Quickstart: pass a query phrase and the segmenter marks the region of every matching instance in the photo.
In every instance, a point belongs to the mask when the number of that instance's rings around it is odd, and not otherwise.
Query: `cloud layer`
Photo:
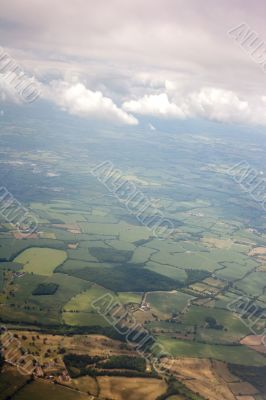
[[[63,110],[67,111],[71,114],[83,117],[88,117],[96,119],[100,119],[112,122],[118,124],[136,125],[138,122],[136,118],[116,106],[110,98],[106,97],[99,91],[92,91],[88,89],[81,83],[72,84],[62,81],[53,81],[46,93],[47,98],[59,105]]]
[[[2,0],[0,32],[2,45],[22,66],[40,81],[54,90],[54,101],[68,112],[88,118],[105,116],[109,121],[136,125],[136,118],[129,114],[141,115],[154,115],[164,118],[190,118],[195,116],[222,121],[265,124],[265,103],[262,99],[266,96],[266,75],[251,57],[240,48],[227,32],[245,21],[266,43],[266,26],[264,20],[264,6],[262,0],[226,0],[222,2],[190,0],[134,0],[97,0],[56,0]],[[74,75],[78,83],[71,82]]]
[[[178,96],[175,94],[173,99],[170,100],[167,93],[163,93],[156,95],[146,95],[139,99],[124,102],[123,109],[127,111],[138,115],[142,115],[167,118],[185,119],[198,117],[220,122],[225,122],[245,124],[266,125],[266,97],[263,96],[246,99],[238,97],[236,93],[228,90],[213,88],[203,88],[198,92],[193,92],[186,95]]]

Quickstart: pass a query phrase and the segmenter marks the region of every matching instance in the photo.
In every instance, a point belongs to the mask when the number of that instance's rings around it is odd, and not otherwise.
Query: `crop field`
[[[62,250],[58,250],[46,248],[39,248],[30,248],[24,251],[19,256],[15,258],[14,262],[18,263],[23,265],[23,271],[29,273],[33,273],[39,275],[51,276],[56,267],[62,264],[67,258],[67,254]]]
[[[60,249],[64,248],[64,244],[62,241],[50,239],[43,239],[39,238],[37,239],[33,239],[29,238],[25,240],[15,240],[14,238],[2,237],[0,245],[0,259],[3,261],[14,261],[17,255],[18,255],[24,250],[28,249],[32,247],[42,247],[49,248]]]
[[[81,377],[73,380],[73,383],[76,388],[81,391],[85,393],[89,393],[96,396],[99,390],[98,384],[96,379],[92,377],[86,376],[85,377]]]
[[[151,304],[152,312],[160,317],[160,319],[165,319],[170,318],[173,314],[177,314],[181,312],[185,309],[189,302],[193,297],[185,293],[175,291],[171,292],[159,292],[149,293],[147,297],[147,301]]]
[[[242,333],[243,336],[248,332],[248,328],[242,323],[238,316],[231,312],[226,310],[218,310],[214,308],[210,308],[206,309],[205,307],[196,306],[192,306],[182,319],[182,321],[185,325],[189,325],[193,326],[194,325],[203,326],[206,322],[206,318],[210,317],[215,318],[218,324],[225,328],[229,331]]]
[[[257,272],[251,274],[246,278],[240,281],[237,285],[237,287],[249,296],[255,296],[262,297],[262,296],[265,292],[265,286],[266,288],[265,279],[265,273],[263,272]]]
[[[142,294],[138,293],[126,292],[120,292],[122,293],[118,293],[118,297],[119,301],[124,304],[128,304],[132,303],[135,304],[140,305],[142,298]]]
[[[67,325],[76,326],[108,326],[108,322],[96,312],[92,305],[93,301],[97,301],[100,297],[110,292],[105,289],[100,287],[96,285],[93,285],[87,290],[71,298],[69,302],[65,304],[62,313],[62,317],[64,321]]]
[[[151,400],[155,400],[157,396],[166,393],[167,386],[163,380],[152,379],[115,377],[100,377],[96,380],[98,380],[100,388],[100,396],[104,398],[111,398],[115,400],[140,400],[144,399]]]
[[[171,339],[158,336],[158,343],[164,346],[165,350],[171,354],[176,357],[193,357],[197,354],[197,357],[215,359],[222,361],[229,362],[235,364],[258,366],[265,366],[266,364],[265,357],[264,357],[252,350],[244,346],[238,345],[239,346],[213,345],[192,342],[188,341]]]
[[[109,322],[105,320],[105,319],[95,312],[88,312],[80,311],[76,312],[68,311],[62,313],[62,319],[65,324],[70,326],[79,327],[79,326],[84,327],[108,327],[110,326]]]
[[[74,297],[67,303],[65,304],[64,309],[65,312],[74,311],[74,312],[78,311],[89,312],[93,311],[92,302],[97,300],[100,297],[109,292],[97,285],[93,285],[87,290],[82,293],[80,293]]]

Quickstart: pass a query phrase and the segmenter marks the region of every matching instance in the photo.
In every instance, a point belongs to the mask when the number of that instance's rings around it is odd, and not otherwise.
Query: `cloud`
[[[0,74],[0,103],[11,102],[19,104],[21,103],[21,100],[17,92],[14,87],[13,87],[7,82],[3,76],[3,74]]]
[[[79,82],[85,82],[87,106],[77,107],[79,102],[75,97],[75,107],[68,104],[64,94],[57,95],[57,103],[70,112],[85,116],[103,115],[90,104],[98,101],[96,93],[102,96],[101,103],[105,103],[104,98],[109,99],[109,105],[101,105],[112,120],[136,123],[128,113],[156,115],[166,118],[186,118],[197,116],[224,121],[244,121],[265,123],[264,108],[260,97],[265,96],[265,75],[258,64],[238,46],[228,32],[245,21],[249,23],[251,29],[257,32],[260,39],[266,41],[266,27],[264,19],[264,6],[262,1],[224,0],[219,6],[211,0],[205,0],[204,6],[197,0],[145,0],[137,0],[133,2],[122,0],[75,0],[59,0],[55,2],[51,0],[1,0],[0,39],[12,56],[28,70],[40,81],[64,80],[68,82],[67,75],[74,73],[80,77]],[[124,108],[117,107],[124,102]]]
[[[204,88],[198,92],[195,92],[189,95],[185,101],[191,115],[221,122],[246,122],[247,116],[250,117],[249,112],[249,106],[248,102],[239,98],[234,92],[215,88]]]
[[[216,88],[207,87],[200,90],[185,94],[174,95],[171,101],[167,93],[161,93],[157,95],[146,95],[136,100],[127,101],[123,103],[122,108],[129,112],[136,114],[159,117],[180,119],[189,118],[198,118],[198,117],[220,122],[233,123],[262,125],[266,125],[266,96],[254,96],[243,98],[232,91]]]
[[[185,118],[186,114],[180,107],[175,104],[170,102],[166,93],[162,93],[157,95],[146,95],[138,100],[134,100],[128,101],[123,103],[123,109],[130,112],[143,115],[148,115],[162,117],[166,117]]]
[[[86,88],[85,84],[77,83],[72,84],[64,81],[52,81],[48,89],[46,89],[46,97],[50,100],[54,102],[64,110],[74,115],[96,119],[106,120],[116,124],[137,125],[139,121],[133,116],[116,106],[112,99],[104,96],[101,91],[92,91]]]
[[[186,83],[198,91],[201,86],[222,87],[231,90],[242,88],[249,90],[261,90],[263,75],[260,69],[236,44],[227,34],[229,30],[245,21],[250,21],[250,25],[265,41],[266,37],[263,2],[256,0],[252,3],[239,0],[225,0],[219,7],[211,0],[205,0],[204,7],[196,0],[157,0],[155,5],[154,0],[137,0],[133,2],[122,0],[99,1],[87,0],[59,0],[55,2],[51,0],[1,0],[1,41],[27,64],[33,64],[36,74],[51,73],[57,69],[63,72],[72,65],[84,71],[91,80],[102,81],[108,74],[112,75],[116,74],[116,86],[121,76],[121,85],[127,86],[127,80],[137,75],[157,75],[158,79],[169,80],[177,80],[182,74]]]

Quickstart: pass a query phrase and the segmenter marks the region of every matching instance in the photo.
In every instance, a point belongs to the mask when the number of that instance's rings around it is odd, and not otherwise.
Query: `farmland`
[[[265,285],[265,222],[255,204],[236,188],[228,176],[221,172],[234,161],[234,156],[226,157],[222,144],[214,158],[200,138],[180,134],[178,144],[170,136],[154,139],[150,155],[145,153],[137,135],[125,139],[125,153],[122,158],[115,156],[114,161],[124,174],[140,184],[139,188],[173,225],[173,229],[166,238],[160,237],[133,214],[98,180],[90,172],[91,167],[115,154],[115,139],[102,132],[106,144],[101,149],[86,136],[80,136],[78,148],[73,145],[71,135],[63,142],[62,131],[53,143],[53,149],[42,149],[37,155],[27,135],[21,135],[25,145],[25,151],[9,150],[2,168],[9,170],[8,187],[36,217],[39,225],[33,235],[19,238],[15,228],[0,215],[0,315],[2,323],[16,329],[21,329],[20,336],[34,336],[35,340],[26,339],[23,344],[31,352],[41,352],[41,347],[36,338],[37,334],[55,335],[56,345],[51,344],[51,363],[57,358],[62,362],[48,376],[56,376],[64,366],[58,347],[63,347],[83,354],[85,350],[81,342],[85,339],[94,350],[93,357],[134,354],[133,349],[128,349],[114,326],[110,322],[110,315],[100,315],[92,304],[108,295],[116,305],[117,319],[125,329],[134,323],[138,330],[145,329],[157,344],[161,344],[174,358],[196,359],[262,368],[266,365],[265,354],[248,345],[247,336],[261,333],[265,327],[265,318],[261,317],[266,308]],[[99,366],[89,375],[72,377],[71,389],[58,387],[42,381],[41,376],[12,395],[12,400],[30,398],[41,389],[45,396],[70,399],[75,395],[82,400],[89,392],[96,396],[109,397],[119,400],[148,398],[153,399],[166,393],[168,399],[192,399],[180,390],[173,393],[167,392],[171,385],[162,381],[158,375],[134,377],[110,372],[104,376]],[[257,306],[251,333],[249,323],[253,312],[243,314],[241,308],[232,306],[245,296]],[[193,140],[206,158],[203,162],[199,152],[190,147]],[[14,158],[22,163],[19,172],[13,165]],[[168,153],[172,145],[175,149],[174,163]],[[122,341],[113,349],[110,337]],[[23,172],[24,188],[19,183],[19,176]],[[104,335],[105,340],[97,342],[97,335]],[[55,176],[47,176],[47,169],[53,171]],[[145,218],[151,218],[150,211],[146,210]],[[7,141],[0,133],[0,143]],[[42,344],[46,354],[49,349]],[[216,139],[209,136],[210,143]],[[165,149],[162,157],[162,144]]]

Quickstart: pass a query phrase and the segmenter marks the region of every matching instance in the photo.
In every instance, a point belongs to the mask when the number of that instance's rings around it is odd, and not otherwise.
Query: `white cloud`
[[[0,103],[11,102],[17,103],[18,104],[22,103],[22,100],[15,88],[13,84],[13,86],[8,82],[13,79],[11,78],[16,78],[16,74],[10,74],[7,80],[7,74],[4,74],[0,73]]]
[[[195,92],[189,95],[186,101],[187,106],[190,111],[192,115],[222,122],[244,122],[247,118],[247,114],[249,114],[249,106],[248,102],[240,99],[235,93],[231,91],[214,88],[202,88],[199,92]]]
[[[134,100],[128,101],[123,103],[123,109],[130,112],[143,115],[147,115],[163,117],[185,118],[186,116],[185,110],[184,110],[177,105],[169,101],[167,93],[162,93],[157,95],[146,95],[138,100]]]
[[[220,122],[224,122],[245,124],[262,125],[266,125],[266,107],[261,96],[247,95],[240,95],[232,91],[215,88],[203,88],[198,92],[194,92],[188,95],[186,102],[188,108],[189,108],[191,115],[208,119]]]
[[[71,114],[83,117],[89,117],[89,118],[106,120],[117,124],[138,125],[138,120],[133,116],[121,109],[113,102],[111,98],[106,97],[99,91],[92,91],[86,88],[85,84],[77,83],[72,84],[64,81],[52,81],[44,96],[53,101],[63,109]]]
[[[167,93],[163,93],[156,95],[146,95],[139,99],[125,102],[122,107],[127,111],[137,114],[160,117],[174,118],[178,119],[191,118],[195,118],[199,117],[220,122],[237,123],[243,123],[259,125],[266,125],[266,111],[265,96],[254,96],[243,98],[233,91],[208,87],[185,94],[178,94],[170,100]]]

